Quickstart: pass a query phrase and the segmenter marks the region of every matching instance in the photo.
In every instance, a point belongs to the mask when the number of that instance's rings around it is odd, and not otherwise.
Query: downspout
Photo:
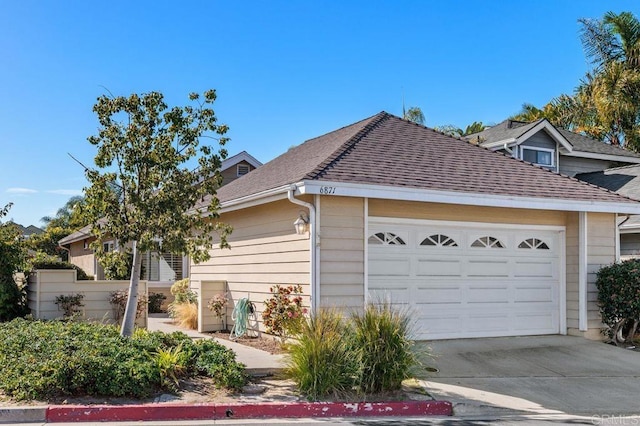
[[[316,210],[314,204],[297,199],[294,195],[298,187],[294,184],[290,186],[287,196],[290,202],[304,207],[309,210],[309,222],[310,244],[310,296],[311,312],[316,312],[316,310],[319,306],[319,299],[318,301],[319,290],[317,287],[316,271],[318,264],[318,254],[316,249],[317,245],[316,218]]]

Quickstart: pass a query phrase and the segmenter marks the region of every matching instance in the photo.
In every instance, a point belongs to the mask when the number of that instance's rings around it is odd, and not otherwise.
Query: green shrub
[[[22,240],[19,232],[12,222],[0,223],[0,322],[10,320],[20,316],[26,315],[29,311],[26,294],[26,287],[15,282],[14,278],[14,274],[18,272],[24,271],[26,253],[26,249]],[[0,209],[0,219],[7,215],[12,204],[9,204]]]
[[[605,331],[617,344],[633,340],[640,316],[640,260],[629,260],[624,262],[603,267],[598,271],[596,285],[598,292],[598,303],[603,323],[608,327]]]
[[[244,365],[237,362],[235,353],[216,342],[212,340],[201,340],[196,342],[197,354],[196,368],[201,373],[211,377],[218,386],[236,390],[240,390],[247,382],[247,376]]]
[[[410,327],[410,318],[407,312],[396,309],[388,302],[367,305],[363,313],[355,313],[351,316],[352,328],[352,342],[354,354],[358,364],[357,387],[360,392],[367,394],[383,391],[400,389],[402,380],[410,377],[410,369],[419,362],[412,350],[413,342],[409,339]]]
[[[128,299],[128,289],[123,289],[111,293],[109,298],[109,302],[112,307],[114,320],[119,323],[124,316]],[[145,310],[148,302],[146,296],[139,294],[138,297],[137,302],[136,319],[140,317]]]
[[[160,293],[156,293],[150,292],[148,300],[148,313],[160,313],[164,312],[162,309],[162,303],[168,298],[164,294]]]
[[[183,279],[175,282],[170,289],[171,293],[174,297],[174,304],[191,303],[197,303],[197,294],[190,289],[190,282],[188,277]]]
[[[297,341],[287,346],[288,357],[286,362],[285,375],[293,380],[300,391],[312,400],[331,395],[338,397],[352,390],[357,369],[355,359],[352,355],[347,329],[340,314],[335,311],[323,310],[311,316],[303,325]]]
[[[54,258],[49,257],[47,258],[37,258],[33,259],[30,263],[30,269],[32,272],[40,269],[47,270],[45,269],[60,270],[71,270],[73,269],[77,271],[77,280],[89,280],[94,278],[88,275],[83,269],[75,265],[68,262],[61,261]]]
[[[77,322],[48,321],[50,322],[17,319],[0,325],[0,392],[17,400],[40,399],[69,395],[146,397],[160,391],[176,391],[180,377],[202,374],[210,375],[217,385],[235,389],[245,384],[244,366],[235,362],[235,353],[210,340],[195,343],[183,333],[169,334],[137,330],[131,338],[122,338],[117,327],[111,325]]]
[[[73,295],[61,295],[57,296],[55,300],[55,304],[64,312],[64,317],[69,318],[73,317],[80,312],[80,308],[85,305],[81,302],[84,298],[84,294],[75,294]]]
[[[99,254],[99,262],[103,269],[106,280],[130,280],[133,266],[133,254],[128,251],[112,251]],[[139,278],[144,277],[144,265],[141,265]]]

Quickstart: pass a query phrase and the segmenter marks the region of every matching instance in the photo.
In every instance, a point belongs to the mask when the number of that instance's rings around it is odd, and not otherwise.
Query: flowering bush
[[[128,298],[128,290],[119,290],[111,293],[110,296],[109,301],[112,306],[115,321],[119,323],[124,315]],[[137,304],[136,318],[139,318],[146,308],[148,302],[146,296],[139,294]]]
[[[633,340],[637,328],[640,321],[640,260],[630,260],[623,262],[603,267],[598,271],[596,283],[598,290],[598,302],[603,323],[608,326],[607,334],[617,344]]]
[[[221,294],[217,294],[209,300],[207,307],[219,318],[223,318],[223,311],[226,307],[228,300],[224,293],[219,293]],[[226,310],[225,313],[226,315]]]
[[[299,333],[305,320],[304,314],[307,314],[307,309],[302,307],[302,289],[301,285],[284,287],[277,285],[269,289],[273,296],[264,302],[266,307],[262,314],[263,321],[268,333],[274,334],[280,337],[282,343],[284,344],[287,338]]]

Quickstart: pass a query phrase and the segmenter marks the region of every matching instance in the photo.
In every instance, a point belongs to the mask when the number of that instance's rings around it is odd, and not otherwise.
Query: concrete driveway
[[[523,337],[451,340],[430,342],[429,346],[436,358],[433,363],[439,369],[439,373],[425,373],[423,377],[430,392],[438,399],[447,399],[453,402],[456,415],[498,413],[560,414],[587,415],[619,415],[640,414],[640,352],[604,344],[577,337],[559,336]]]

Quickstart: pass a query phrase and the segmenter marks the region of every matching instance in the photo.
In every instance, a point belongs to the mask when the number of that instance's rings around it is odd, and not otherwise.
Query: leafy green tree
[[[222,182],[220,166],[227,153],[223,147],[229,138],[224,137],[228,129],[226,125],[217,123],[217,118],[211,106],[216,98],[215,90],[208,90],[202,97],[194,92],[188,96],[192,104],[182,107],[168,108],[161,93],[133,94],[128,97],[99,97],[93,109],[97,115],[100,125],[98,134],[87,138],[97,149],[95,163],[98,169],[86,171],[90,186],[86,190],[86,216],[93,225],[92,233],[97,237],[92,247],[99,257],[103,254],[103,240],[114,239],[134,254],[127,305],[121,331],[122,336],[130,336],[133,331],[137,302],[138,285],[141,267],[141,252],[169,252],[189,255],[193,261],[200,262],[209,258],[209,251],[214,243],[214,233],[218,234],[220,247],[228,246],[226,238],[231,230],[229,226],[219,221],[219,205],[215,194]],[[220,146],[216,153],[209,145],[200,143],[204,137],[215,139]],[[208,208],[196,208],[199,202],[210,195],[211,202]]]
[[[19,232],[17,228],[10,222],[0,223],[0,321],[8,321],[12,319],[26,314],[28,310],[24,288],[18,285],[15,280],[15,274],[23,271],[26,257],[26,251]],[[0,209],[0,219],[6,216],[12,205],[11,203]]]
[[[409,109],[403,112],[403,118],[406,120],[422,125],[424,125],[425,121],[425,117],[420,107],[410,107]]]

